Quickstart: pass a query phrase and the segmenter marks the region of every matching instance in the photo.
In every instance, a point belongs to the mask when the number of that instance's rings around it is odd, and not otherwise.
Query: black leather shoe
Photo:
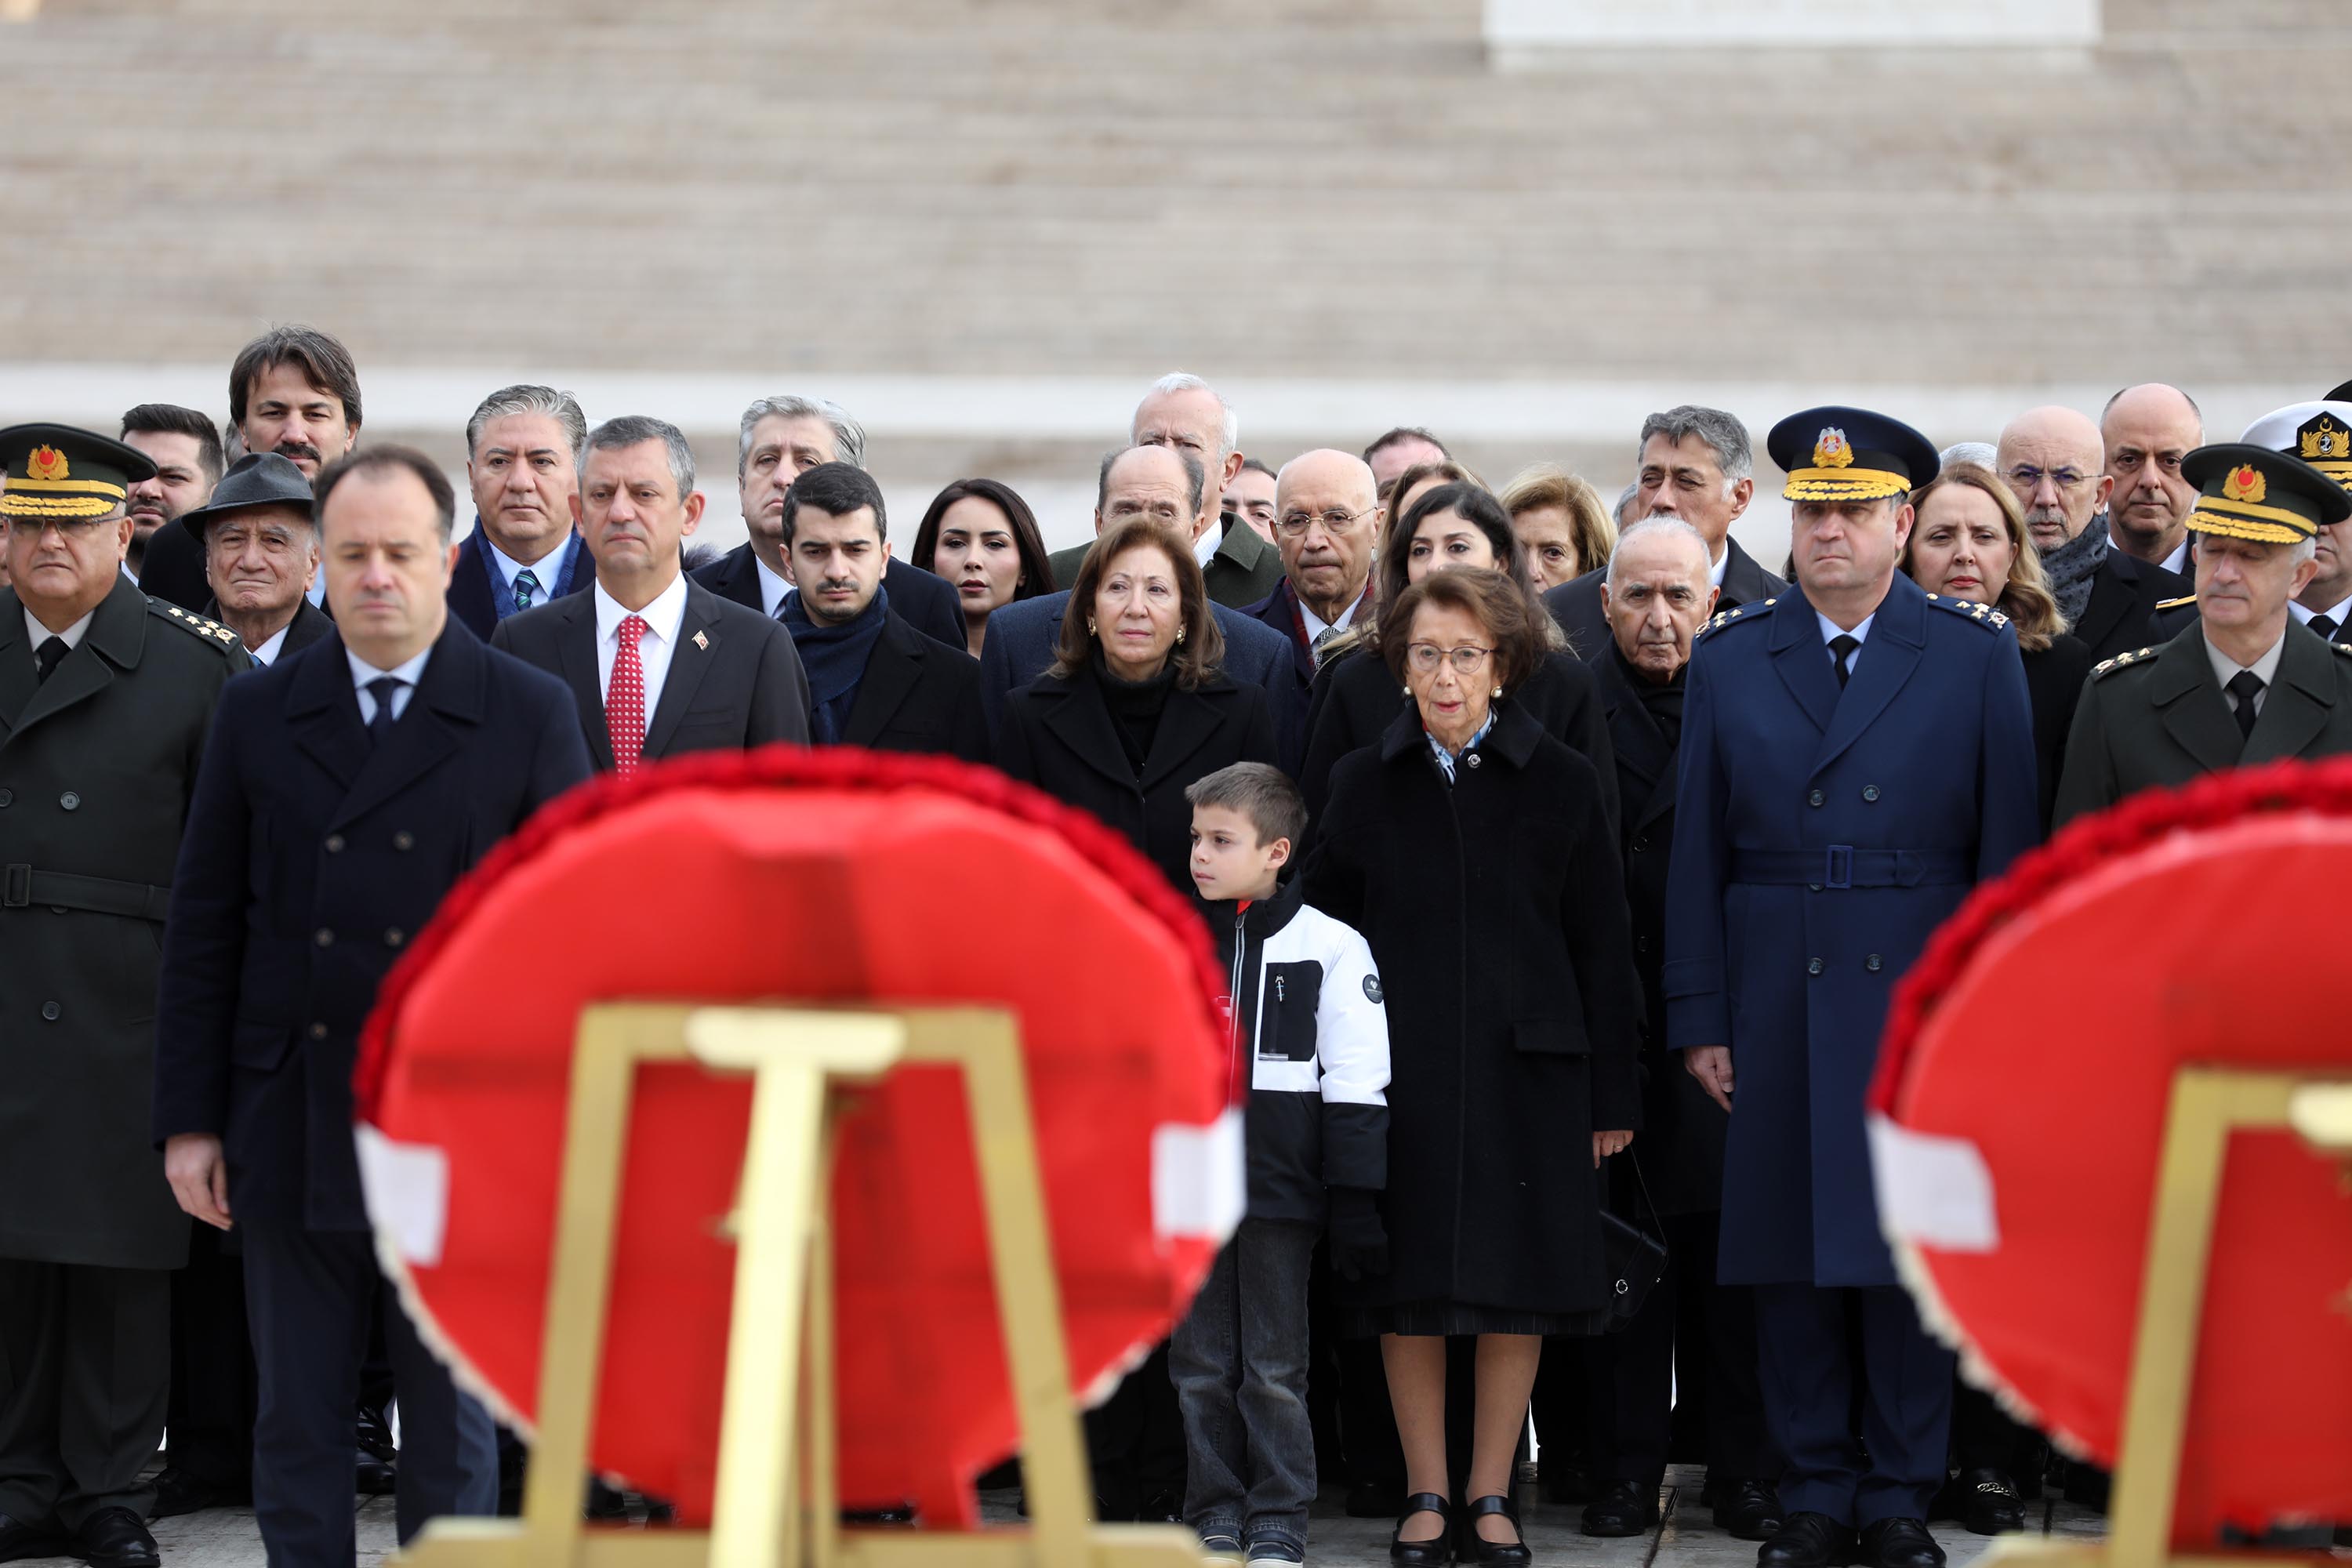
[[[1349,1485],[1344,1510],[1349,1518],[1395,1518],[1402,1511],[1403,1494],[1401,1487],[1375,1481],[1359,1481]]]
[[[71,1533],[70,1552],[79,1557],[91,1568],[160,1568],[161,1559],[155,1542],[133,1510],[123,1507],[111,1507],[100,1510]]]
[[[1860,1563],[1870,1568],[1943,1568],[1947,1555],[1932,1537],[1923,1521],[1899,1517],[1878,1521],[1864,1528],[1860,1534]]]
[[[1471,1500],[1463,1523],[1457,1562],[1471,1563],[1520,1565],[1531,1563],[1533,1555],[1524,1542],[1516,1503],[1510,1499],[1499,1494]],[[1507,1542],[1492,1542],[1476,1531],[1477,1521],[1486,1515],[1500,1515],[1508,1519],[1514,1531],[1514,1539]]]
[[[146,1515],[149,1520],[180,1516],[215,1509],[247,1506],[250,1502],[249,1488],[233,1489],[210,1485],[178,1468],[167,1468],[156,1477],[154,1500]]]
[[[2025,1509],[2016,1485],[2006,1473],[1990,1468],[1963,1471],[1942,1489],[1931,1516],[1953,1519],[1972,1533],[1987,1536],[2022,1531],[2025,1526]]]
[[[1582,1534],[1597,1537],[1627,1537],[1642,1534],[1660,1521],[1655,1490],[1624,1479],[1605,1482],[1600,1496],[1583,1509],[1579,1525]]]
[[[1758,1554],[1759,1568],[1843,1568],[1853,1558],[1855,1541],[1853,1531],[1819,1512],[1801,1511],[1787,1516],[1780,1528],[1765,1542]]]
[[[1544,1503],[1556,1506],[1582,1503],[1594,1500],[1600,1489],[1592,1471],[1586,1466],[1563,1459],[1558,1462],[1545,1461],[1538,1464],[1538,1495]]]
[[[1785,1518],[1775,1488],[1759,1481],[1725,1478],[1716,1488],[1711,1502],[1713,1524],[1738,1540],[1766,1542],[1781,1530]]]
[[[67,1547],[63,1534],[52,1521],[31,1523],[0,1513],[0,1563],[64,1554]]]
[[[378,1496],[394,1494],[396,1485],[396,1472],[394,1465],[386,1461],[366,1447],[360,1447],[355,1450],[355,1490],[362,1495]]]
[[[1440,1494],[1418,1493],[1406,1498],[1390,1549],[1391,1562],[1405,1568],[1444,1568],[1454,1561],[1453,1514],[1449,1501]],[[1431,1539],[1407,1542],[1401,1537],[1402,1528],[1414,1514],[1424,1512],[1436,1513],[1441,1523],[1438,1534]]]

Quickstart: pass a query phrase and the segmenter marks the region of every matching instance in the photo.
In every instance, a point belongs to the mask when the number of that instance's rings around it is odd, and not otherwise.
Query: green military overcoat
[[[211,715],[223,685],[249,663],[235,633],[145,595],[121,577],[47,681],[38,680],[26,613],[13,589],[0,589],[0,1258],[122,1268],[169,1268],[184,1262],[190,1226],[170,1193],[151,1134],[155,1001],[167,892]]]

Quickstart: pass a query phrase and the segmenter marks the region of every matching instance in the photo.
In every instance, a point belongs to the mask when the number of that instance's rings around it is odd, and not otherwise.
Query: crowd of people
[[[992,765],[1109,824],[1202,910],[1226,962],[1235,1073],[1247,1086],[1248,1211],[1185,1321],[1087,1420],[1097,1506],[1105,1517],[1185,1521],[1213,1562],[1303,1562],[1318,1484],[1395,1524],[1394,1562],[1527,1563],[1518,1499],[1530,1484],[1600,1537],[1647,1531],[1669,1462],[1704,1464],[1710,1518],[1774,1568],[1937,1568],[1930,1518],[2013,1531],[2049,1472],[2087,1501],[2105,1489],[1959,1378],[1898,1283],[1874,1205],[1861,1105],[1892,986],[1966,893],[2073,816],[2240,763],[2352,751],[2352,383],[2210,445],[2193,401],[2169,385],[2127,387],[2100,411],[2026,410],[1985,442],[1944,450],[1885,413],[1820,406],[1779,420],[1766,441],[1792,517],[1777,574],[1731,537],[1759,484],[1749,430],[1723,410],[1678,405],[1629,431],[1638,474],[1611,506],[1586,479],[1546,464],[1494,489],[1419,427],[1267,463],[1244,454],[1237,412],[1196,376],[1157,381],[1099,468],[1090,542],[1054,553],[1015,489],[981,476],[942,489],[898,554],[859,423],[829,401],[776,395],[743,411],[736,485],[748,542],[721,555],[692,543],[707,501],[680,430],[527,384],[489,392],[464,426],[472,528],[441,468],[413,448],[362,441],[359,374],[331,335],[283,327],[248,343],[230,369],[226,431],[205,411],[142,403],[110,435],[45,424],[0,431],[0,1561],[63,1552],[101,1568],[153,1568],[152,1518],[251,1501],[272,1564],[352,1563],[355,1492],[394,1489],[403,1541],[431,1517],[511,1509],[526,1455],[434,1357],[377,1269],[350,1134],[354,1044],[383,975],[458,877],[542,805],[583,780],[690,752],[786,742],[937,752]],[[594,1483],[593,1516],[632,1506]]]

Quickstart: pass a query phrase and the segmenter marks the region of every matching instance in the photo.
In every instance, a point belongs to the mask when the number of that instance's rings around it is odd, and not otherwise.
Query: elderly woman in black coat
[[[1597,1331],[1608,1310],[1598,1165],[1630,1142],[1639,1117],[1636,1028],[1639,1005],[1616,843],[1594,765],[1545,731],[1515,696],[1546,655],[1547,637],[1520,585],[1496,572],[1432,573],[1383,610],[1381,667],[1412,699],[1373,745],[1344,756],[1334,769],[1325,821],[1306,873],[1310,900],[1364,933],[1381,969],[1391,1045],[1390,1185],[1383,1201],[1393,1266],[1345,1298],[1346,1328],[1379,1333],[1411,1491],[1391,1555],[1405,1564],[1447,1562],[1451,1506],[1444,1437],[1445,1334],[1479,1335],[1465,1561],[1528,1562],[1509,1494],[1514,1452],[1546,1333]]]
[[[1612,826],[1619,813],[1614,769],[1604,714],[1590,670],[1566,649],[1541,607],[1512,525],[1497,499],[1478,484],[1455,482],[1423,490],[1391,522],[1378,550],[1376,603],[1386,611],[1411,584],[1441,569],[1463,568],[1498,571],[1522,590],[1545,639],[1544,656],[1513,692],[1515,700],[1543,730],[1592,763]],[[1310,696],[1307,747],[1299,782],[1311,813],[1319,821],[1335,763],[1349,752],[1375,743],[1405,707],[1380,655],[1381,622],[1377,619],[1339,645],[1318,670]]]

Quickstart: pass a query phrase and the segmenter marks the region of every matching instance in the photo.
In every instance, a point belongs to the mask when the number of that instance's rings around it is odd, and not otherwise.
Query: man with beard
[[[2181,390],[2163,384],[2145,384],[2116,392],[2103,412],[2099,429],[2113,489],[2107,499],[2107,531],[2114,549],[2187,578],[2191,573],[2185,521],[2197,499],[2196,489],[2179,474],[2182,458],[2203,442],[2201,416],[2195,403]]]
[[[146,457],[155,467],[155,475],[130,486],[129,509],[134,531],[126,558],[126,567],[147,593],[158,592],[141,577],[151,540],[158,529],[206,504],[211,490],[222,477],[225,465],[220,436],[208,416],[199,411],[170,404],[141,404],[123,414],[119,438]]]
[[[1997,445],[1996,468],[2020,503],[2067,629],[2102,659],[2144,647],[2157,639],[2154,617],[2160,602],[2184,594],[2189,586],[2180,576],[2111,547],[2107,529],[2091,527],[2114,489],[2099,432],[2082,414],[2068,408],[2046,405],[2020,415],[2002,429]]]
[[[332,336],[304,325],[276,327],[247,343],[234,360],[229,377],[230,427],[246,453],[276,453],[292,461],[307,479],[315,479],[321,468],[349,452],[356,441],[362,411],[356,369],[347,350]],[[140,580],[143,591],[199,614],[211,596],[203,552],[195,538],[183,530],[162,530],[152,539]],[[314,584],[310,602],[319,604],[324,588]]]
[[[588,430],[581,406],[570,394],[542,385],[520,384],[496,390],[477,407],[467,425],[468,481],[477,513],[475,526],[462,544],[449,586],[449,613],[478,636],[488,638],[501,622],[541,603],[585,590],[594,573],[573,522],[579,483],[576,463]]]

